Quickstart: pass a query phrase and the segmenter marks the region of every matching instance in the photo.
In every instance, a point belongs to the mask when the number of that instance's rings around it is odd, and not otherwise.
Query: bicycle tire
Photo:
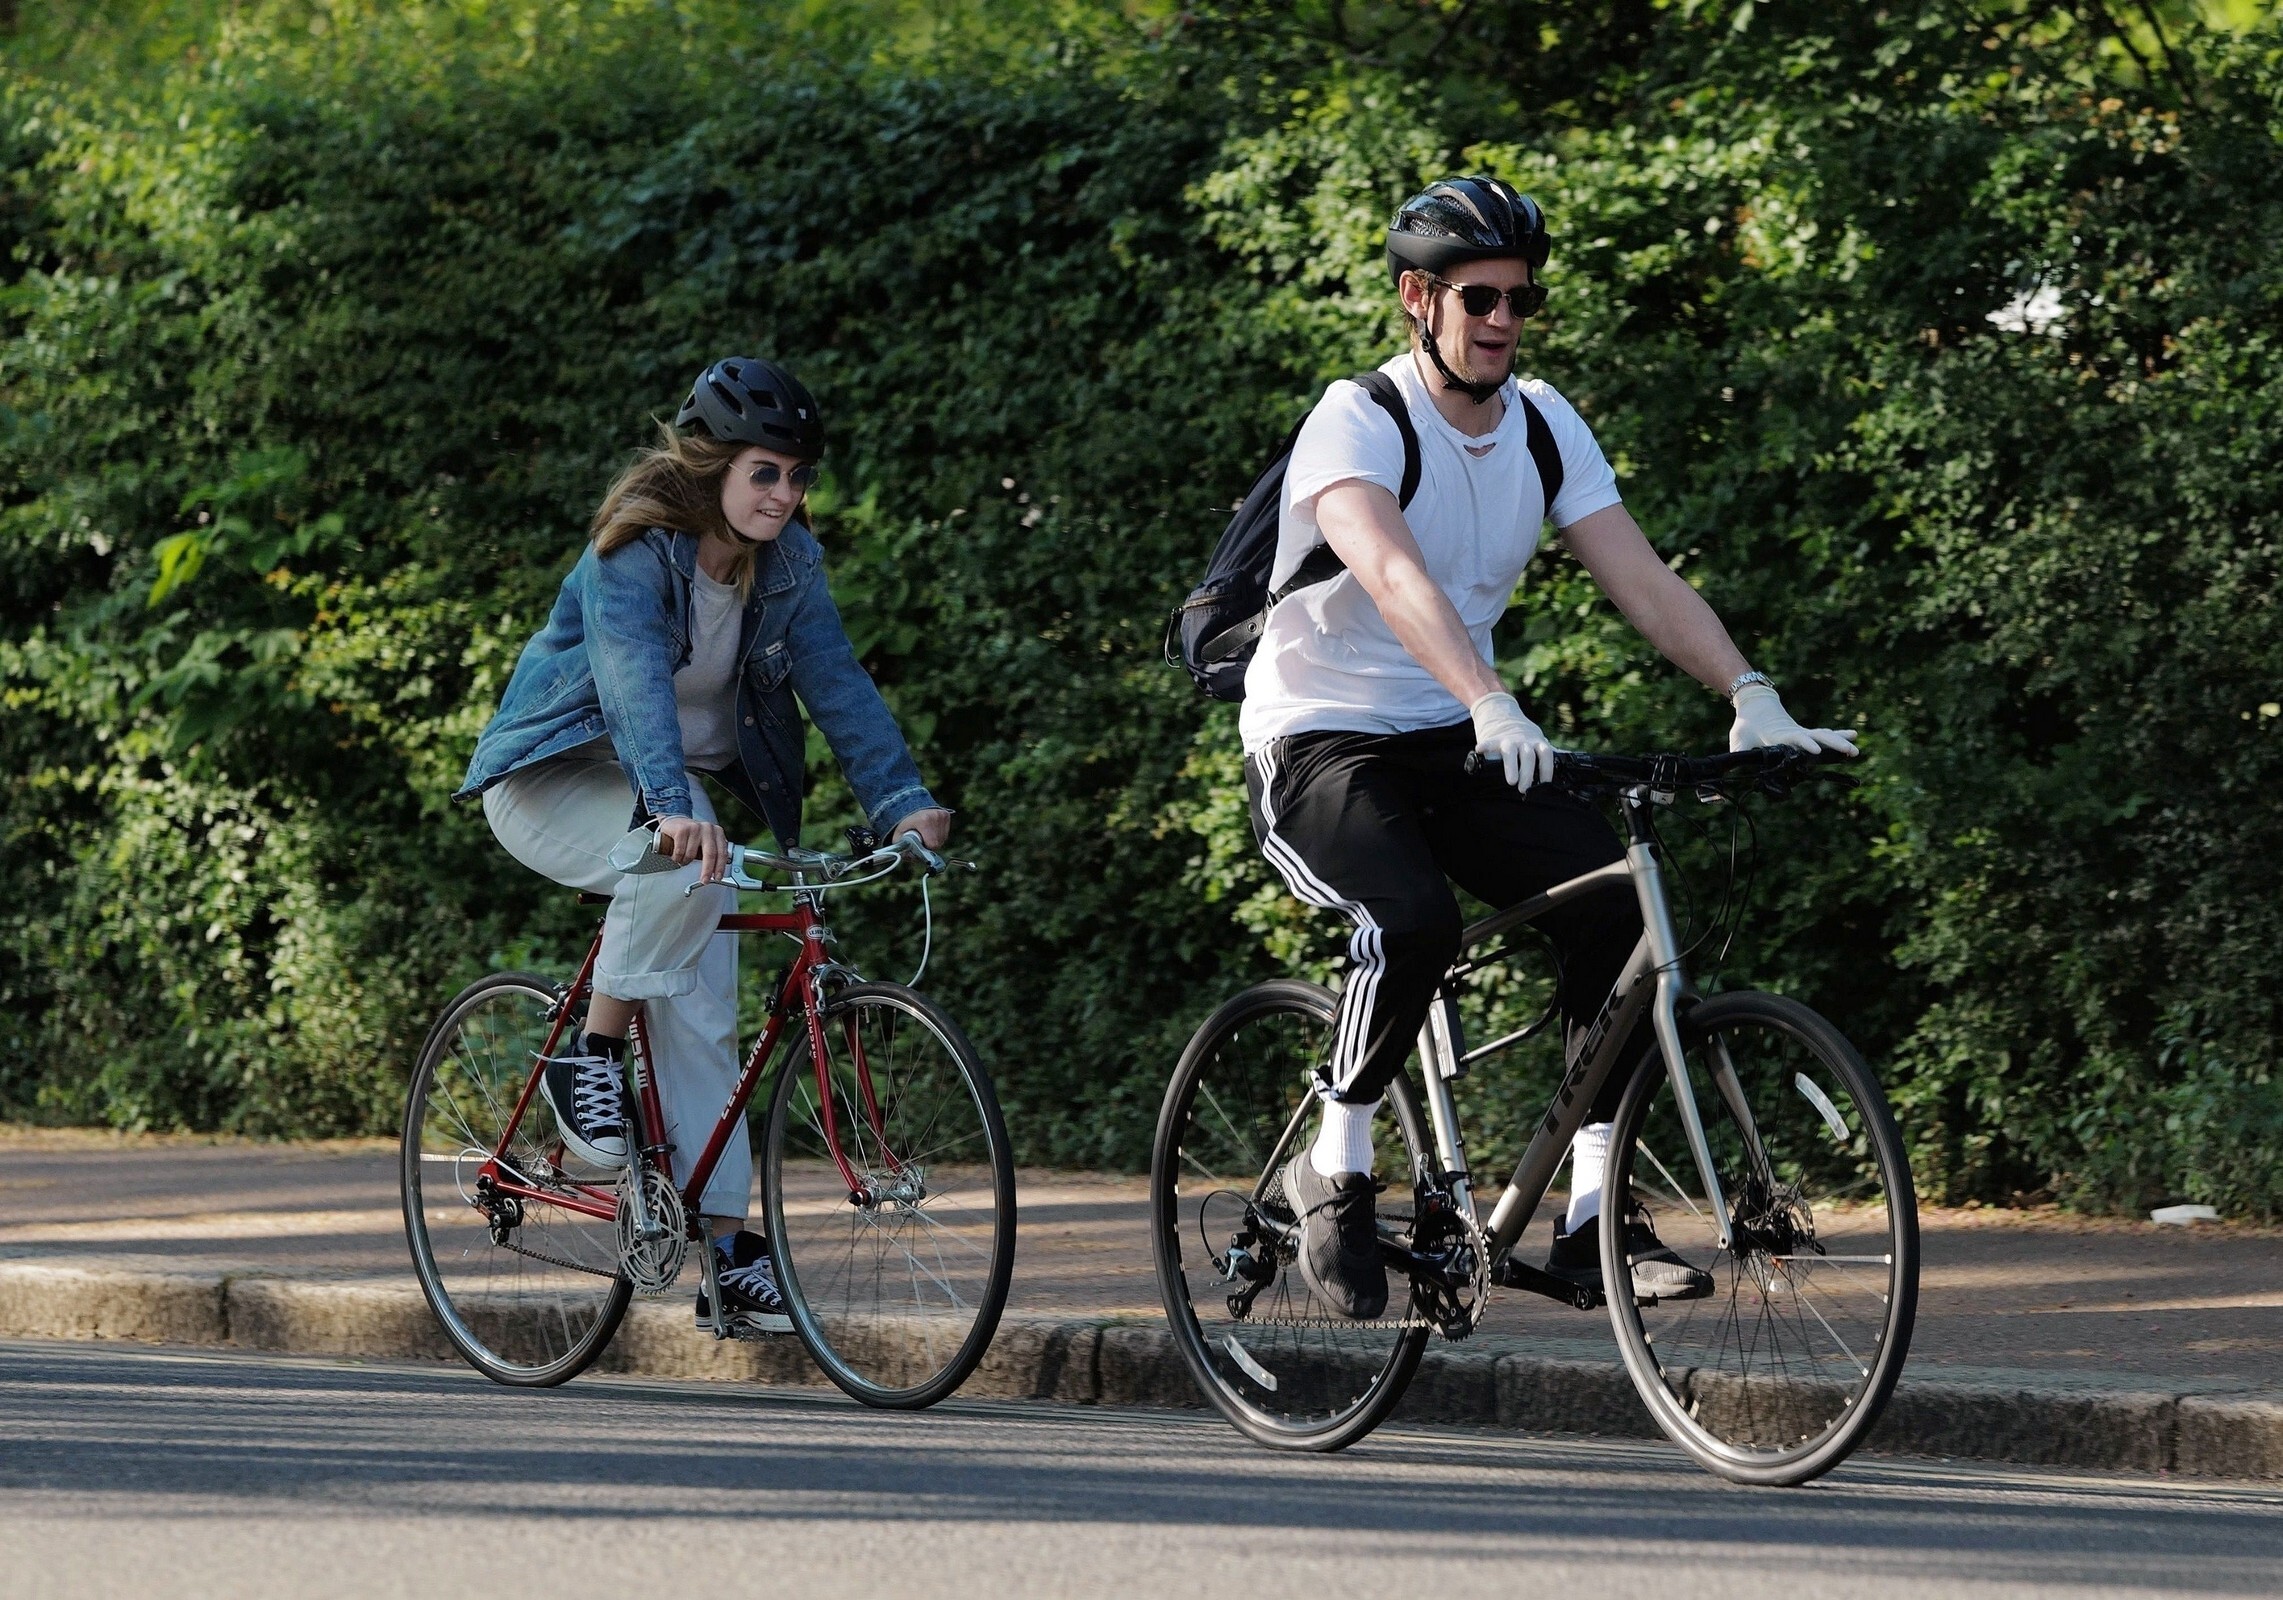
[[[409,1086],[400,1142],[400,1192],[407,1243],[422,1292],[446,1339],[466,1361],[495,1382],[520,1388],[557,1386],[584,1370],[606,1349],[623,1321],[633,1290],[617,1270],[616,1225],[532,1200],[522,1200],[507,1241],[498,1238],[459,1180],[497,1147],[508,1112],[528,1081],[561,990],[540,974],[506,971],[481,978],[450,1001],[430,1027]],[[533,1176],[561,1171],[548,1151],[552,1119],[543,1098],[534,1097],[513,1147]],[[449,1170],[455,1182],[449,1197],[433,1195],[429,1177]]]
[[[1604,1193],[1677,1198],[1654,1223],[1665,1245],[1711,1273],[1712,1291],[1698,1298],[1643,1303],[1630,1293],[1610,1296],[1612,1321],[1627,1369],[1659,1427],[1700,1465],[1737,1483],[1784,1486],[1807,1482],[1843,1462],[1875,1426],[1907,1359],[1917,1300],[1919,1253],[1916,1202],[1901,1137],[1876,1079],[1840,1030],[1806,1006],[1779,996],[1739,991],[1701,1001],[1682,1016],[1684,1051],[1730,1218],[1731,1248],[1722,1248],[1703,1208],[1704,1187],[1681,1130],[1662,1052],[1650,1050],[1627,1089],[1614,1123]],[[1625,1228],[1601,1229],[1603,1282],[1630,1280]],[[1762,1154],[1753,1156],[1734,1102],[1746,1108]],[[1726,1060],[1734,1095],[1715,1082],[1714,1067]]]
[[[811,1053],[794,1045],[777,1075],[766,1126],[763,1172],[765,1210],[783,1296],[797,1335],[832,1383],[866,1405],[887,1409],[924,1409],[956,1391],[986,1354],[1006,1304],[1015,1247],[1015,1181],[1011,1146],[993,1085],[962,1030],[935,1002],[898,984],[865,982],[834,993],[820,1018],[830,1057],[831,1102],[842,1152],[859,1172],[864,1198],[853,1193],[831,1159]],[[876,1121],[863,1105],[856,1041],[875,1089]]]
[[[1370,1434],[1399,1402],[1417,1370],[1430,1329],[1404,1325],[1401,1279],[1391,1284],[1390,1320],[1345,1323],[1314,1307],[1287,1256],[1241,1318],[1226,1303],[1232,1281],[1214,1263],[1210,1239],[1226,1228],[1207,1212],[1220,1204],[1234,1225],[1242,1211],[1219,1197],[1262,1181],[1273,1144],[1306,1094],[1337,1006],[1333,993],[1316,984],[1280,978],[1243,991],[1219,1007],[1191,1037],[1168,1087],[1154,1140],[1151,1179],[1152,1244],[1160,1291],[1175,1345],[1204,1397],[1243,1434],[1270,1448],[1318,1452],[1341,1450]],[[1399,1074],[1387,1092],[1411,1178],[1426,1169],[1431,1148],[1414,1090]],[[1193,1115],[1201,1096],[1226,1131],[1214,1132]],[[1291,1147],[1304,1152],[1310,1136],[1304,1126]],[[1238,1048],[1248,1029],[1255,1042]]]

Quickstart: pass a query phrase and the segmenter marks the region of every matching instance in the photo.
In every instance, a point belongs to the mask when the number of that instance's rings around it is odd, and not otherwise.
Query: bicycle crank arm
[[[1378,1241],[1382,1262],[1388,1269],[1413,1279],[1423,1278],[1437,1285],[1448,1287],[1451,1281],[1448,1261],[1446,1257],[1419,1252],[1382,1235]]]
[[[1600,1288],[1575,1282],[1520,1261],[1509,1254],[1502,1258],[1493,1274],[1493,1281],[1502,1286],[1519,1289],[1565,1303],[1578,1310],[1592,1310],[1606,1305],[1606,1297]]]

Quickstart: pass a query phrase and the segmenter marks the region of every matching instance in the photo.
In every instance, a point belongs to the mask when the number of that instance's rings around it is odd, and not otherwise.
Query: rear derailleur
[[[522,1201],[519,1197],[500,1193],[491,1177],[485,1176],[478,1179],[475,1186],[476,1203],[486,1217],[488,1231],[494,1243],[501,1246],[512,1246],[512,1233],[522,1225],[524,1218]]]

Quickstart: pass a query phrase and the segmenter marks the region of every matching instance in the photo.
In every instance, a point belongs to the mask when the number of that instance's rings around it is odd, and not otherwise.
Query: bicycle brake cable
[[[920,881],[923,905],[923,950],[918,966],[906,987],[916,988],[928,964],[932,950],[932,909],[930,899],[930,875],[923,872]]]
[[[1716,970],[1725,963],[1735,939],[1748,915],[1751,892],[1755,884],[1759,852],[1756,819],[1747,807],[1737,803],[1731,826],[1730,893],[1734,903],[1733,914],[1727,925],[1720,951],[1710,965]],[[1740,879],[1737,864],[1737,838],[1739,830],[1747,841]]]
[[[1694,924],[1697,914],[1696,896],[1688,871],[1664,839],[1661,818],[1653,810],[1649,816],[1650,831],[1659,854],[1669,866],[1669,877],[1679,888],[1683,909],[1681,925],[1684,930]],[[1703,934],[1684,942],[1679,954],[1684,961],[1702,942]]]

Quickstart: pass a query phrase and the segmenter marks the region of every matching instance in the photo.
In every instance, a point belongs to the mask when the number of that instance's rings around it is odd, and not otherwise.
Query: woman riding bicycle
[[[628,1025],[640,1007],[679,1184],[685,1182],[737,1080],[734,942],[716,926],[735,898],[725,884],[729,843],[698,776],[710,774],[789,846],[797,841],[804,788],[802,705],[825,734],[873,828],[890,838],[914,831],[931,850],[946,843],[951,816],[926,789],[895,719],[854,652],[826,584],[817,539],[797,517],[825,447],[824,425],[810,393],[777,363],[731,356],[701,372],[670,428],[614,481],[591,520],[589,545],[563,582],[549,619],[527,644],[455,798],[480,794],[493,834],[518,862],[568,887],[611,896],[589,1013],[570,1049],[547,1061],[541,1087],[570,1153],[603,1170],[626,1163],[623,1096]],[[762,1328],[787,1329],[766,1238],[746,1230],[752,1166],[741,1124],[700,1199],[718,1250],[725,1309]],[[628,828],[649,823],[679,872],[623,875],[607,859]]]

